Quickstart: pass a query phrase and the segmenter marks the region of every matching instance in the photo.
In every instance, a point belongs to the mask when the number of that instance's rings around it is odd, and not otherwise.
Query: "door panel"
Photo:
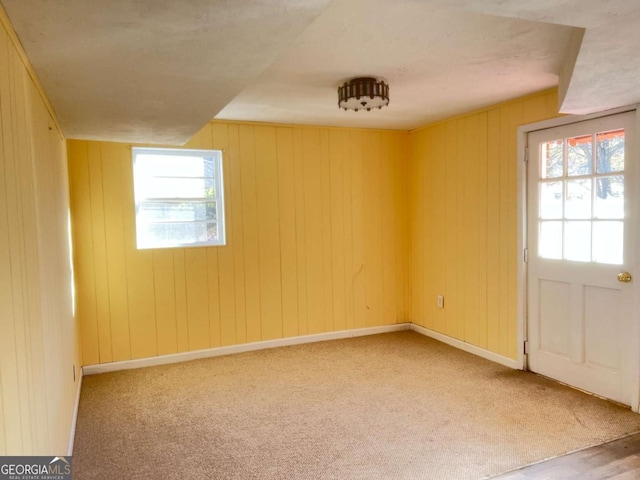
[[[528,167],[528,307],[529,369],[630,406],[638,380],[632,377],[634,369],[628,367],[635,359],[634,344],[626,338],[638,329],[633,309],[635,290],[633,283],[618,282],[617,275],[621,272],[633,273],[638,242],[634,239],[638,214],[635,210],[638,184],[630,153],[635,143],[635,111],[530,133],[527,141],[531,155]]]
[[[569,320],[571,311],[569,301],[570,297],[571,283],[540,279],[540,286],[539,300],[540,306],[540,349],[545,352],[552,353],[569,359],[570,351],[570,325]]]
[[[583,296],[585,300],[584,311],[585,345],[585,360],[588,364],[598,367],[611,369],[615,371],[620,369],[619,341],[620,337],[619,322],[609,320],[613,318],[618,318],[619,314],[618,306],[621,300],[621,292],[615,289],[586,286]]]

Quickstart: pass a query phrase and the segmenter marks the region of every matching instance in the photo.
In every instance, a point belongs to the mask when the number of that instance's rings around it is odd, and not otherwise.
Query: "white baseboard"
[[[131,369],[176,363],[205,358],[287,346],[370,335],[411,329],[411,324],[406,323],[357,329],[300,336],[229,346],[152,357],[85,366],[82,370],[85,375],[89,375]]]
[[[522,369],[517,360],[512,359],[501,355],[476,346],[454,338],[434,331],[412,323],[410,325],[410,329],[421,334],[432,338],[457,348],[476,355],[486,359],[514,369]]]
[[[67,451],[67,456],[72,456],[75,438],[76,429],[80,397],[82,385],[83,375],[83,370],[81,367],[79,370],[79,376],[77,384],[77,388],[72,419],[70,429],[69,439]]]

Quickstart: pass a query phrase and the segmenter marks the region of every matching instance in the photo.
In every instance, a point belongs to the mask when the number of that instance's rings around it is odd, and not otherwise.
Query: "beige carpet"
[[[173,365],[90,376],[84,378],[73,460],[76,479],[478,479],[640,430],[640,416],[613,404],[560,385],[530,373],[514,371],[408,331],[233,355]]]

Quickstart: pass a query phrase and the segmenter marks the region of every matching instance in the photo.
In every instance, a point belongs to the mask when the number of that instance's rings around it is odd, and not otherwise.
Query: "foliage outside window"
[[[137,249],[203,246],[216,246],[225,245],[224,200],[222,169],[222,152],[218,150],[202,150],[147,148],[133,148],[133,159]]]

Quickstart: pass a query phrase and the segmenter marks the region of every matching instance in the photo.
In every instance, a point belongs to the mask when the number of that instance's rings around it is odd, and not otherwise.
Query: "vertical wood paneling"
[[[227,226],[232,228],[232,239],[234,239],[233,253],[234,257],[234,275],[236,322],[236,343],[243,343],[247,341],[247,323],[246,319],[244,257],[242,189],[242,178],[239,158],[240,142],[238,125],[230,125],[228,129],[229,139],[230,187],[225,190],[226,197],[231,198],[232,210],[231,222],[227,221]]]
[[[111,330],[111,317],[109,305],[108,270],[108,262],[106,248],[106,230],[104,212],[104,202],[102,178],[102,162],[100,145],[96,143],[88,143],[90,203],[91,207],[91,218],[93,245],[93,255],[96,301],[96,307],[98,327],[99,355],[101,363],[113,361]],[[118,346],[119,350],[125,343],[120,341]]]
[[[480,333],[478,329],[478,260],[477,248],[479,241],[478,228],[479,224],[478,205],[478,200],[480,192],[478,181],[478,146],[481,133],[479,129],[479,114],[466,118],[462,121],[463,151],[464,172],[463,199],[462,211],[465,219],[463,232],[461,236],[463,252],[463,267],[466,273],[461,276],[463,287],[463,296],[465,300],[463,325],[465,341],[477,345]]]
[[[329,131],[324,128],[321,132],[321,158],[320,162],[321,168],[321,199],[322,215],[321,220],[323,253],[322,254],[323,278],[323,317],[324,321],[323,332],[335,331],[334,322],[332,263],[332,253],[331,190],[331,169],[330,154]]]
[[[169,250],[163,249],[159,249],[152,252],[153,259],[152,262],[153,268],[155,309],[156,315],[156,330],[158,355],[178,353],[176,306],[176,297],[174,275],[174,270],[173,253]]]
[[[258,215],[260,274],[260,309],[262,340],[282,338],[283,334],[282,319],[282,290],[280,244],[280,232],[277,146],[276,127],[255,127],[255,136],[256,160]]]
[[[17,231],[15,227],[21,220],[18,214],[19,193],[16,188],[17,178],[15,170],[14,134],[15,124],[11,106],[13,93],[11,88],[9,63],[12,49],[4,30],[0,30],[0,112],[2,124],[2,174],[4,178],[0,191],[1,213],[7,229],[0,230],[2,237],[0,245],[3,251],[0,278],[2,289],[0,293],[0,311],[5,321],[0,322],[0,353],[2,360],[0,364],[0,376],[3,382],[4,402],[3,416],[5,421],[4,427],[7,438],[11,437],[12,441],[7,445],[7,454],[16,455],[25,450],[25,434],[22,427],[21,397],[18,367],[20,360],[18,349],[18,324],[23,323],[24,319],[21,296],[21,279],[20,275],[21,265],[16,235]]]
[[[117,157],[109,160],[121,163],[122,185],[122,202],[123,222],[125,234],[125,252],[127,295],[129,314],[129,339],[132,358],[141,358],[157,355],[157,338],[155,318],[155,310],[153,268],[153,255],[151,250],[137,250],[135,240],[135,216],[133,188],[133,172],[130,148],[120,149]],[[124,344],[122,352],[114,348],[113,352],[119,356],[127,354]],[[122,336],[126,337],[125,325],[121,325]]]
[[[89,164],[87,156],[88,147],[86,142],[78,141],[69,144],[69,176],[71,201],[75,206],[72,216],[74,222],[73,235],[73,242],[75,253],[78,257],[85,260],[81,263],[77,263],[75,267],[76,306],[77,316],[80,326],[80,337],[83,363],[88,364],[99,363],[99,349],[97,311],[93,254],[93,237],[91,225],[91,210],[89,184]]]
[[[94,150],[101,158],[94,163],[101,164],[103,195],[110,200],[104,203],[104,223],[110,227],[105,229],[105,241],[107,264],[108,297],[113,358],[115,361],[131,358],[130,346],[129,305],[129,295],[127,277],[127,265],[125,253],[125,232],[123,212],[125,208],[122,194],[124,179],[123,170],[131,167],[122,161],[127,159],[122,157],[118,148],[115,144],[102,144],[99,149]]]
[[[487,277],[487,349],[496,352],[501,352],[500,340],[502,337],[500,319],[500,232],[500,213],[501,195],[499,174],[500,170],[500,143],[496,140],[487,142],[487,253],[486,257],[488,266]],[[488,122],[487,139],[493,139],[500,139],[500,109],[493,109],[488,112]]]
[[[174,281],[175,291],[176,328],[178,352],[182,352],[189,351],[190,347],[189,343],[190,335],[189,331],[188,310],[186,275],[185,250],[181,249],[173,250]]]
[[[508,357],[517,358],[517,264],[519,256],[517,250],[517,126],[556,116],[555,92],[545,92],[527,98],[447,121],[410,133],[412,194],[410,202],[412,243],[410,252],[412,275],[413,321],[429,326],[433,316],[433,327],[438,331]],[[444,285],[445,311],[432,308],[439,286]],[[417,297],[427,296],[427,305]]]
[[[410,163],[407,158],[409,152],[407,139],[409,134],[401,136],[393,136],[393,147],[391,155],[393,164],[392,171],[394,182],[394,229],[396,240],[395,262],[396,266],[396,322],[401,323],[410,321],[410,276],[408,259],[411,253],[411,247],[409,227],[409,221],[412,209],[410,202],[410,189],[408,173],[410,167]]]
[[[217,250],[213,259],[208,253],[209,248],[186,248],[184,254],[184,266],[186,297],[187,315],[188,349],[193,350],[205,349],[211,347],[211,303],[217,312],[217,287],[214,291],[209,286],[210,270],[217,269]],[[203,149],[210,149],[212,141],[210,128],[208,124],[186,143],[184,148]]]
[[[395,258],[396,252],[396,228],[395,177],[394,171],[395,161],[394,152],[395,148],[393,135],[385,132],[381,136],[381,141],[379,171],[381,204],[380,221],[382,249],[380,261],[381,265],[381,276],[382,300],[380,320],[380,324],[387,324],[393,320],[397,322],[397,293],[396,286],[398,265]]]
[[[305,182],[302,129],[294,129],[293,138],[294,171],[295,189],[295,217],[296,239],[297,272],[298,280],[298,329],[299,335],[305,335],[309,332],[308,325],[307,277],[305,214]]]
[[[209,347],[219,347],[221,343],[220,299],[219,270],[219,262],[218,249],[214,248],[206,248],[206,254],[207,276],[208,298],[209,336]]]
[[[345,328],[348,329],[354,328],[355,324],[356,309],[355,296],[356,278],[354,277],[353,220],[353,208],[352,171],[351,140],[351,132],[347,131],[343,133],[342,170],[342,184],[343,194],[344,244],[345,266],[344,270],[345,276]]]
[[[428,133],[424,147],[428,160],[425,164],[421,177],[426,188],[421,201],[422,205],[422,225],[420,231],[420,238],[425,252],[421,259],[419,274],[423,293],[420,299],[419,304],[423,325],[432,330],[434,321],[433,315],[434,299],[436,294],[434,286],[436,280],[433,274],[434,262],[436,254],[434,244],[434,230],[433,225],[435,209],[436,211],[434,188],[436,179],[434,173],[436,160],[433,155],[434,144],[439,140],[435,138],[434,132]]]
[[[233,199],[231,195],[225,195],[225,220],[227,245],[218,249],[209,249],[217,251],[218,261],[218,287],[219,305],[220,345],[232,345],[236,343],[237,326],[236,321],[236,301],[234,260],[235,238],[232,226],[233,210]],[[223,150],[223,168],[224,186],[226,193],[232,189],[231,173],[231,158],[229,142],[229,133],[227,125],[212,124],[213,148]]]
[[[31,66],[22,62],[26,57],[19,44],[13,44],[11,38],[16,38],[0,6],[0,455],[65,455],[77,384],[72,377],[72,369],[80,363],[71,299],[71,278],[68,227],[69,187],[64,141],[47,109],[48,102],[30,76]],[[99,362],[97,324],[88,309],[88,342],[95,360]],[[88,171],[80,171],[79,188],[89,196]],[[84,232],[90,231],[92,227],[89,214]],[[90,273],[94,273],[92,265],[88,262]],[[80,214],[89,213],[86,207]],[[93,255],[92,247],[86,253]],[[95,297],[89,301],[95,306]]]
[[[322,158],[320,153],[321,143],[320,129],[304,129],[303,134],[304,207],[305,230],[306,276],[307,280],[308,334],[320,333],[324,331],[323,244],[322,217],[322,191],[321,164]]]
[[[411,173],[410,177],[411,203],[411,245],[417,246],[412,253],[411,284],[416,292],[412,296],[412,322],[424,326],[420,302],[424,294],[420,275],[422,271],[422,259],[425,253],[425,249],[421,247],[422,239],[422,230],[424,226],[424,219],[423,203],[420,191],[424,184],[423,172],[426,167],[426,162],[422,161],[427,156],[424,147],[426,135],[414,136],[411,145]]]
[[[46,378],[42,369],[42,355],[35,355],[29,344],[42,345],[42,332],[46,319],[47,310],[41,311],[42,296],[40,291],[38,266],[42,264],[38,256],[38,239],[37,232],[38,221],[24,221],[17,225],[18,251],[21,258],[20,286],[13,291],[21,291],[24,320],[15,325],[18,351],[18,376],[20,388],[21,401],[27,414],[21,417],[25,443],[31,450],[42,451],[42,442],[50,436],[49,426],[44,417],[45,411],[39,404],[39,400],[43,399],[43,383],[32,383],[31,378]],[[38,127],[28,108],[28,98],[25,88],[26,73],[18,56],[12,54],[10,65],[11,86],[13,91],[12,102],[12,109],[14,117],[14,163],[20,198],[18,205],[17,214],[20,218],[37,219],[36,204],[37,187],[35,150],[38,137],[30,135],[32,129],[37,131]],[[43,435],[38,433],[39,423],[44,423]]]
[[[381,183],[382,173],[381,144],[380,133],[376,132],[372,133],[367,132],[363,152],[363,195],[364,201],[363,208],[364,220],[363,224],[364,238],[364,260],[366,268],[364,272],[366,298],[365,315],[365,326],[380,326],[383,322],[383,292],[382,288],[383,262],[383,204],[385,200]]]
[[[443,309],[437,308],[437,295],[444,295],[446,287],[446,277],[447,267],[444,254],[446,250],[448,239],[446,233],[446,185],[443,180],[446,176],[447,163],[441,160],[446,158],[446,143],[438,139],[446,139],[446,129],[444,125],[434,127],[434,141],[432,145],[432,154],[434,159],[432,172],[434,181],[432,182],[433,196],[437,201],[433,210],[433,225],[432,229],[434,254],[433,259],[434,288],[433,295],[429,298],[434,318],[433,325],[434,330],[446,334],[446,321]]]
[[[353,292],[354,328],[366,328],[366,280],[364,250],[364,209],[363,186],[363,162],[365,139],[366,134],[360,131],[355,131],[350,134],[349,154],[351,158],[351,180],[350,185],[352,193],[351,197],[352,267],[350,271],[349,281]]]
[[[390,324],[408,320],[405,309],[406,215],[405,189],[408,134],[402,133],[304,127],[287,127],[215,122],[204,127],[185,147],[223,149],[227,246],[140,251],[135,248],[135,224],[130,146],[122,144],[70,141],[70,157],[74,218],[88,242],[75,254],[79,270],[90,269],[94,293],[100,284],[102,302],[83,293],[80,309],[88,315],[80,321],[96,331],[95,339],[86,341],[87,359],[103,360],[95,355],[96,348],[109,348],[120,360],[126,351],[133,358],[358,327]],[[111,334],[113,345],[103,346],[103,330]],[[128,336],[116,335],[117,325],[125,325]],[[86,204],[97,210],[99,215],[87,214]],[[103,237],[96,246],[95,236]]]
[[[509,163],[516,160],[510,157],[509,148],[509,133],[511,130],[507,113],[507,107],[504,106],[500,108],[500,137],[495,140],[499,145],[499,186],[501,195],[501,199],[499,207],[500,219],[500,226],[499,242],[500,246],[499,257],[499,263],[497,266],[499,273],[499,302],[500,334],[501,332],[499,353],[506,355],[508,351],[508,325],[509,321],[508,310],[508,296],[507,298],[509,261],[508,253],[509,249],[509,198],[508,194],[510,178],[509,177]]]
[[[337,130],[329,130],[329,155],[328,162],[330,166],[330,189],[329,196],[330,200],[331,236],[331,276],[333,307],[333,325],[335,330],[339,331],[347,328],[347,315],[345,275],[345,267],[347,246],[345,240],[345,224],[343,177],[343,172],[345,140],[345,132]]]
[[[487,138],[488,126],[486,113],[481,113],[478,117],[477,131],[479,132],[477,139],[477,195],[478,241],[475,253],[478,260],[477,275],[478,304],[477,308],[476,345],[486,349],[487,345],[487,234],[487,152]]]
[[[277,129],[278,182],[280,251],[282,291],[282,319],[283,337],[290,337],[298,335],[299,328],[298,321],[298,292],[297,269],[296,236],[295,172],[294,167],[293,132],[291,128],[281,128]]]
[[[220,274],[219,259],[219,248],[206,248],[207,279],[208,293],[209,335],[209,343],[210,347],[217,347],[221,346],[221,324],[220,311],[221,307],[219,278]],[[201,131],[203,135],[202,142],[203,148],[212,149],[214,144],[213,131],[211,125],[206,125]],[[223,176],[224,174],[224,164],[223,166]]]
[[[188,334],[188,350],[197,350],[209,348],[210,336],[209,309],[209,292],[207,278],[208,273],[207,262],[207,248],[187,248],[184,252],[184,261],[187,314]]]
[[[257,185],[254,127],[242,125],[239,128],[240,146],[240,160],[242,183],[243,231],[244,262],[245,272],[245,294],[247,337],[248,342],[260,341],[262,337],[260,311],[260,244],[258,224]]]
[[[518,354],[517,309],[517,292],[518,286],[517,265],[518,259],[522,257],[517,251],[517,241],[518,229],[517,218],[518,214],[517,209],[518,186],[517,179],[517,136],[515,132],[517,127],[525,123],[524,110],[524,102],[515,102],[510,104],[508,108],[509,122],[512,133],[508,136],[509,142],[509,155],[512,160],[509,164],[509,180],[507,194],[511,200],[508,221],[509,226],[508,249],[509,260],[508,265],[508,286],[507,290],[508,306],[508,328],[507,332],[508,342],[506,355],[512,358],[516,358]]]
[[[457,237],[455,228],[456,224],[457,197],[456,193],[457,171],[457,140],[455,128],[455,122],[449,122],[444,125],[443,137],[445,146],[442,161],[445,165],[444,178],[441,179],[445,187],[443,209],[445,214],[445,218],[443,227],[446,238],[445,247],[443,251],[444,261],[447,267],[443,275],[443,291],[445,306],[443,311],[444,321],[442,328],[442,333],[455,337],[457,333],[457,327],[455,319],[457,314],[457,289],[455,288],[457,264],[451,261],[455,257]],[[415,255],[414,250],[419,249],[419,245],[412,245],[412,256]],[[413,159],[414,162],[419,160]]]

